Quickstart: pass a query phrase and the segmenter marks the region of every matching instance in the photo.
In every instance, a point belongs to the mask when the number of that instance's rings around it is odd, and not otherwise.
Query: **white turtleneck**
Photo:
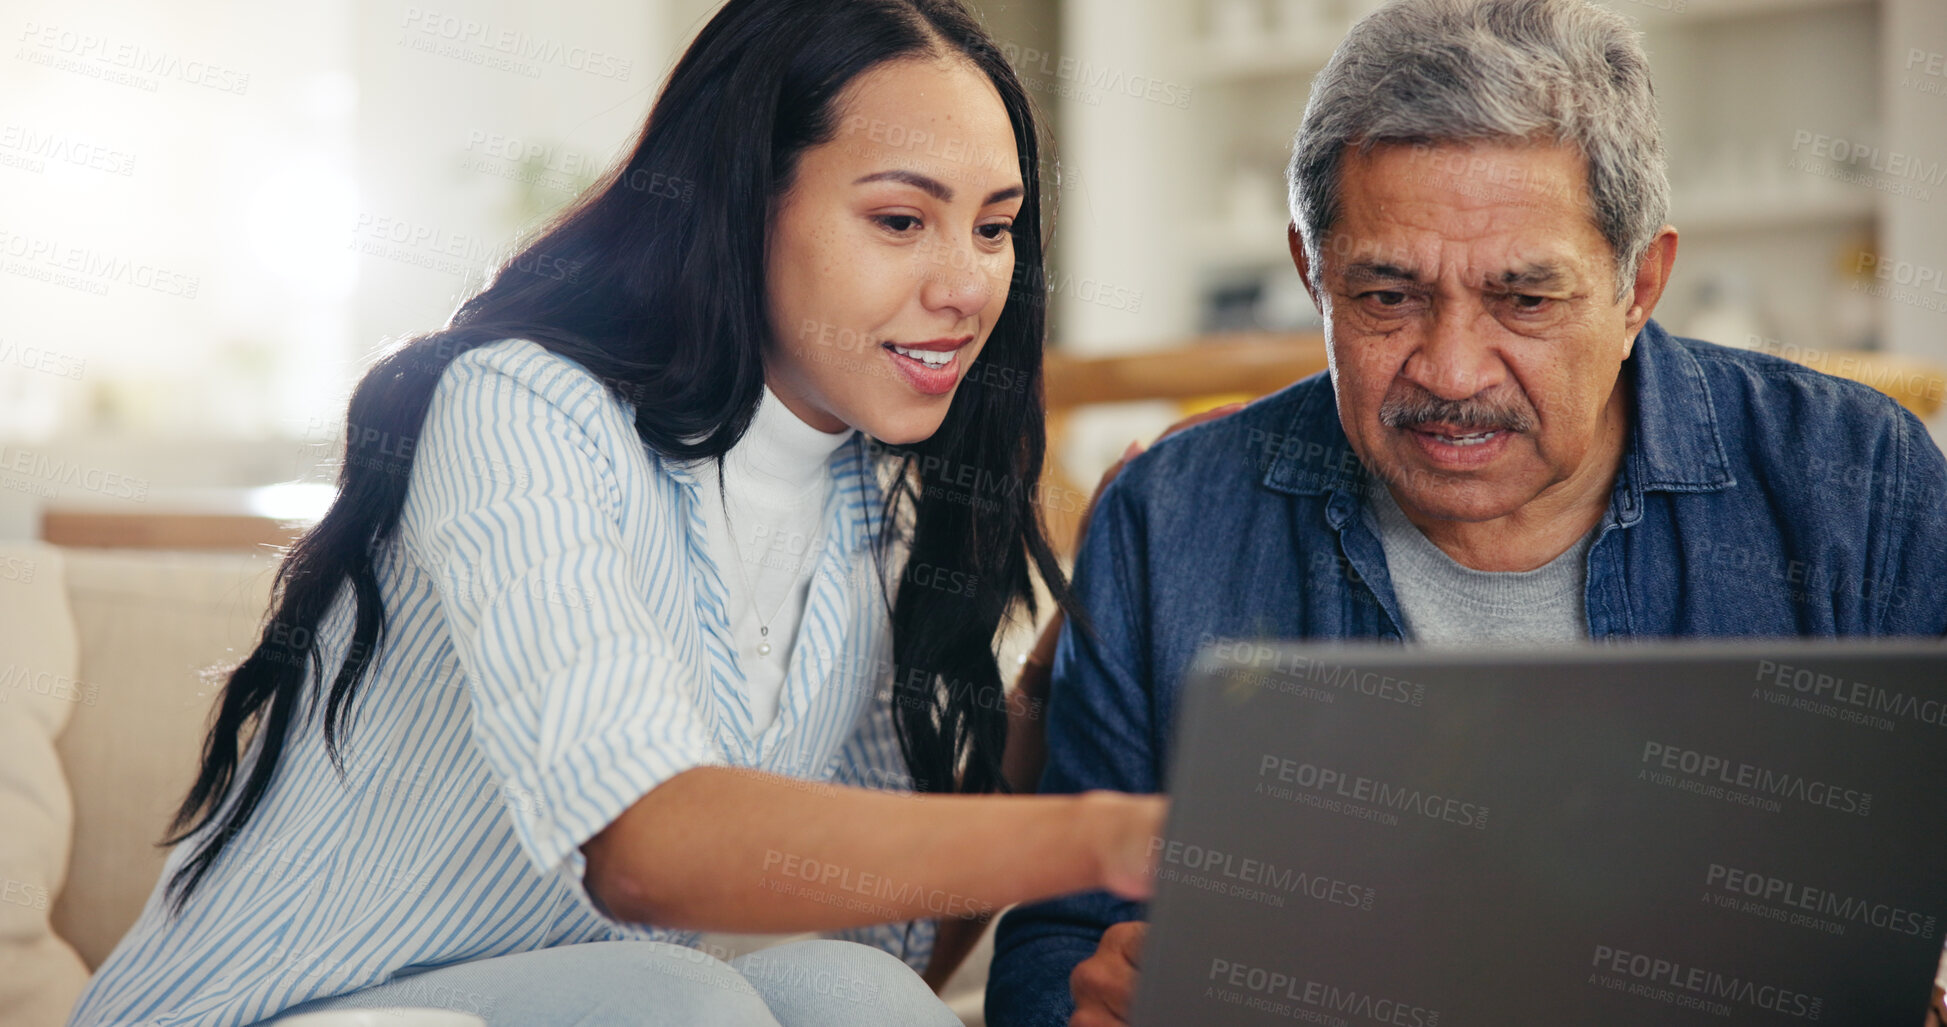
[[[720,502],[715,461],[706,461],[697,473],[706,545],[716,563],[726,592],[726,613],[753,718],[752,732],[762,732],[775,720],[785,674],[806,603],[811,575],[824,549],[827,524],[824,515],[833,485],[829,458],[853,434],[853,428],[830,434],[811,426],[789,410],[766,385],[750,427],[723,459],[724,491]],[[769,653],[759,650],[768,641]]]

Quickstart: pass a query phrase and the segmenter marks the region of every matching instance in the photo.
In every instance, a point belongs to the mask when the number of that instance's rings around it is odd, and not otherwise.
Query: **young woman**
[[[340,1007],[449,1006],[498,1024],[953,1024],[921,980],[935,919],[963,925],[1008,903],[1096,887],[1142,896],[1161,799],[1102,793],[1058,798],[910,794],[1000,792],[1007,715],[992,644],[1006,620],[1032,605],[1031,574],[1066,594],[1031,503],[1042,467],[1042,272],[1036,130],[1022,85],[958,0],[730,0],[675,67],[628,159],[516,257],[442,329],[386,355],[353,394],[338,501],[287,556],[260,643],[230,675],[157,892],[77,1005],[72,1023],[239,1025]],[[725,962],[694,948],[698,931],[850,931]]]

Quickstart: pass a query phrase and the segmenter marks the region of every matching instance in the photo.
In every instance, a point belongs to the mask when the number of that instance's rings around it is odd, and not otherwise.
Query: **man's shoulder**
[[[1695,376],[1710,412],[1702,421],[1719,444],[1729,477],[1777,502],[1796,502],[1827,511],[1858,503],[1873,511],[1901,513],[1917,497],[1937,497],[1947,485],[1947,460],[1924,425],[1890,396],[1869,385],[1771,354],[1663,335],[1664,356],[1658,378],[1666,388],[1684,390],[1674,382],[1683,375]],[[1638,435],[1648,452],[1665,454],[1682,450],[1682,444]],[[1680,407],[1666,404],[1663,414],[1679,414]]]
[[[1834,588],[1828,628],[1839,633],[1939,633],[1947,610],[1937,603],[1900,599],[1884,609],[1858,601],[1882,594],[1921,596],[1947,565],[1947,459],[1918,418],[1872,386],[1769,354],[1665,336],[1656,343],[1664,358],[1658,381],[1669,392],[1701,391],[1709,415],[1699,423],[1679,404],[1663,404],[1667,420],[1644,419],[1637,437],[1647,478],[1683,467],[1672,459],[1657,467],[1655,457],[1709,450],[1720,454],[1722,478],[1713,489],[1673,488],[1675,492],[1703,492],[1712,498],[1670,505],[1670,516],[1698,516],[1686,534],[1711,546],[1713,564],[1721,554],[1771,554],[1752,561],[1745,584],[1758,597],[1781,595],[1779,574],[1790,573],[1792,607],[1774,627],[1811,631],[1806,604]]]
[[[1688,481],[1712,468],[1718,477],[1775,479],[1780,475],[1827,468],[1888,469],[1894,463],[1937,464],[1940,455],[1923,424],[1888,395],[1871,386],[1775,355],[1671,335],[1658,328],[1641,339],[1638,350],[1648,359],[1636,376],[1637,404],[1644,423],[1636,438],[1652,477]]]
[[[1693,359],[1706,381],[1714,404],[1730,403],[1742,410],[1781,412],[1788,411],[1795,417],[1810,417],[1893,427],[1903,420],[1901,406],[1885,393],[1862,382],[1832,374],[1815,366],[1758,350],[1743,349],[1692,338],[1669,335],[1669,343]]]
[[[1124,473],[1139,491],[1192,487],[1251,487],[1263,481],[1272,462],[1284,456],[1329,446],[1344,448],[1343,432],[1338,428],[1336,405],[1329,376],[1321,371],[1258,399],[1234,413],[1181,430],[1156,442],[1130,464]]]

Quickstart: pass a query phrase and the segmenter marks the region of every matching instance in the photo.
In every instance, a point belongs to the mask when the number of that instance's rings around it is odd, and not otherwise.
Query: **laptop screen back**
[[[1134,1022],[1147,1025],[1305,1023],[1423,1027],[1525,1024],[1922,1024],[1940,954],[1947,897],[1947,648],[1931,645],[1872,646],[1791,642],[1566,650],[1531,656],[1437,654],[1403,649],[1226,644],[1206,653],[1183,701],[1169,790],[1174,798],[1143,959]]]

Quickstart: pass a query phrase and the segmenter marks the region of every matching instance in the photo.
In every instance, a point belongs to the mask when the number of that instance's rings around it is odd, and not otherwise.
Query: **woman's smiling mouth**
[[[882,347],[903,377],[918,392],[927,396],[938,396],[951,392],[958,383],[961,368],[958,359],[959,350],[973,341],[972,335],[905,344],[885,342]]]

